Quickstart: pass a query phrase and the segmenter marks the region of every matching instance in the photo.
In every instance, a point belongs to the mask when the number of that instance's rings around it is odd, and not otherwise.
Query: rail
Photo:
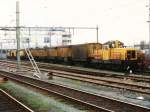
[[[30,85],[30,86],[32,85],[33,86],[49,92],[52,93],[56,94],[60,96],[74,101],[79,102],[85,105],[85,104],[94,108],[99,109],[99,111],[106,112],[120,112],[124,111],[129,112],[149,112],[150,110],[150,108],[145,107],[131,103],[126,102],[118,100],[111,98],[105,96],[99,95],[94,94],[79,90],[71,88],[61,85],[60,85],[53,83],[48,83],[48,82],[33,78],[29,77],[27,77],[19,75],[16,74],[3,71],[0,71],[1,73],[0,75],[8,78],[12,80],[18,81],[18,82]]]
[[[23,104],[16,99],[10,95],[5,91],[1,89],[0,90],[0,111],[3,112],[7,112],[5,111],[10,112],[35,112],[32,110],[28,107]]]

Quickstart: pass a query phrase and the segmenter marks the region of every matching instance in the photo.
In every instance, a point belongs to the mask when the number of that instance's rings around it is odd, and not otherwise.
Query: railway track
[[[29,77],[27,77],[23,76],[8,72],[2,71],[0,71],[0,75],[4,77],[6,77],[12,80],[25,84],[36,87],[36,88],[40,88],[42,90],[55,94],[64,98],[68,100],[69,100],[80,103],[83,105],[87,105],[89,107],[94,109],[91,110],[95,110],[101,112],[150,112],[150,108],[149,108],[134,104],[122,101],[111,98],[105,96],[99,95],[94,94],[79,90],[71,88],[61,85],[60,85],[53,83],[48,83],[48,82],[33,78]]]
[[[150,95],[150,84],[149,86],[141,85],[133,83],[126,82],[126,80],[122,79],[124,80],[116,80],[108,79],[103,77],[88,75],[73,73],[61,71],[56,70],[42,69],[41,70],[43,71],[50,72],[54,75],[53,76],[65,78],[76,80],[77,80],[81,81],[95,84],[104,86],[108,87],[112,87],[114,88],[126,90],[134,92],[139,93]],[[26,66],[22,66],[25,68],[29,70],[31,70],[31,68]],[[12,67],[16,68],[16,66],[15,65],[11,65],[8,67]]]
[[[126,78],[133,80],[138,81],[150,82],[150,76],[143,76],[134,74],[130,75],[124,75],[124,73],[113,72],[107,71],[100,71],[94,70],[90,71],[90,70],[77,69],[73,67],[63,66],[59,66],[50,64],[38,63],[38,66],[41,68],[45,68],[49,69],[58,70],[69,72],[71,72],[81,74],[90,75],[97,76],[108,77],[123,78],[121,79]]]
[[[150,76],[145,76],[133,74],[131,75],[132,74],[128,75],[124,75],[124,73],[113,72],[107,71],[95,70],[91,69],[89,70],[80,68],[67,66],[61,65],[58,66],[58,65],[46,63],[37,62],[38,66],[41,68],[52,70],[56,70],[75,73],[80,74],[90,75],[95,76],[108,77],[112,77],[117,78],[124,79],[124,78],[133,80],[139,82],[146,82],[150,83]],[[12,61],[7,61],[1,60],[2,63],[7,63],[16,64],[16,62]],[[23,60],[22,65],[26,65],[28,66],[31,64],[28,62],[24,62]]]
[[[28,107],[21,103],[10,95],[1,89],[0,90],[0,112],[34,112],[34,111],[28,108]]]
[[[75,80],[77,80],[81,81],[95,84],[104,86],[109,87],[116,88],[120,89],[127,90],[134,92],[145,94],[150,95],[150,86],[145,86],[139,85],[128,83],[124,81],[123,82],[111,80],[105,79],[98,77],[94,77],[89,75],[88,77],[88,75],[84,76],[86,75],[74,74],[68,74],[60,72],[61,73],[57,72],[53,72],[53,75],[58,77],[67,78]]]

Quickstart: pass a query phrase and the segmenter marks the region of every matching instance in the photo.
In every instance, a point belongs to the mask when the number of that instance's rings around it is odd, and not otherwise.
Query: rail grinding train
[[[121,42],[117,40],[113,41],[109,41],[103,44],[99,43],[91,43],[75,45],[62,46],[47,48],[49,47],[41,48],[31,48],[30,50],[35,60],[39,61],[52,62],[57,63],[64,62],[70,64],[78,63],[86,65],[91,65],[100,68],[115,68],[119,70],[126,70],[129,66],[133,70],[137,69],[141,64],[139,64],[143,59],[143,55],[141,55],[140,51],[134,48],[132,48],[124,47],[124,44]],[[16,59],[16,50],[9,50],[7,54],[7,57],[10,59]],[[26,59],[28,58],[26,53],[24,49],[21,49],[20,52],[21,59]]]

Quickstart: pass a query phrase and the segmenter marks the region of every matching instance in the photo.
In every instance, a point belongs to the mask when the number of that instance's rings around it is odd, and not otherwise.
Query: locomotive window
[[[135,58],[135,54],[136,55],[134,50],[129,50],[131,51],[127,51],[127,57],[128,59],[133,58]]]
[[[132,58],[135,58],[135,51],[132,51]]]

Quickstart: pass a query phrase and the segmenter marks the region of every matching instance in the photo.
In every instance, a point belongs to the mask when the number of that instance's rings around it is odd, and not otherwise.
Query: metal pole
[[[30,41],[28,37],[27,40],[28,50],[30,47]]]
[[[49,46],[51,49],[51,32],[50,30],[50,35],[49,42]]]
[[[17,69],[20,69],[20,33],[19,20],[19,1],[17,1],[16,4],[16,32],[17,46]]]
[[[148,5],[149,11],[149,21],[148,19],[149,25],[149,50],[150,48],[150,0],[149,1],[149,7]]]
[[[99,31],[98,24],[96,28],[97,38],[97,44],[98,42],[98,29]]]
[[[1,53],[0,59],[1,58],[2,60],[2,42],[0,42],[1,50],[0,54]]]
[[[30,40],[31,34],[30,29],[29,27],[29,32],[28,43],[28,50],[30,47]]]

